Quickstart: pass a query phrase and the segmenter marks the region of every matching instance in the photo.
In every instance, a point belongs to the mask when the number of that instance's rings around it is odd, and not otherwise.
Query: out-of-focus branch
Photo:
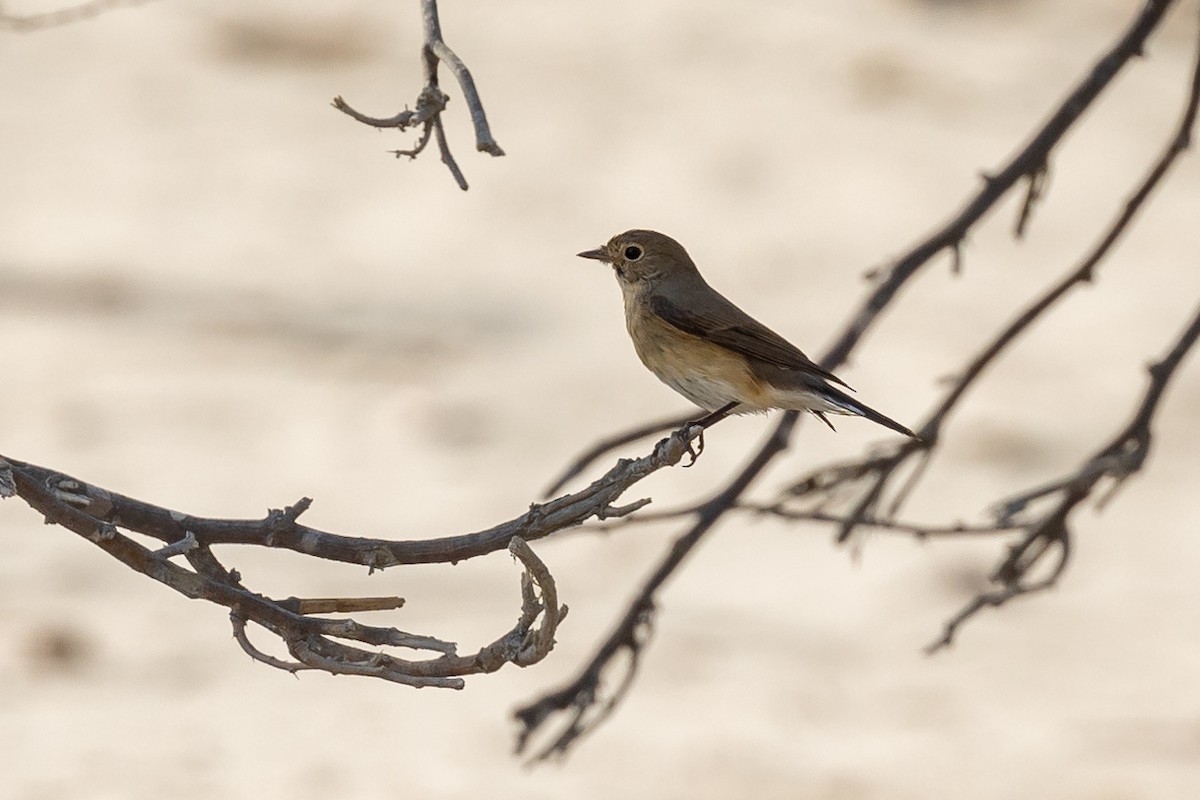
[[[1190,145],[1200,102],[1200,43],[1198,39],[1196,61],[1180,121],[1163,150],[1090,252],[1072,269],[1012,321],[973,359],[956,379],[942,400],[917,430],[920,440],[905,440],[890,453],[821,468],[789,487],[784,494],[794,499],[821,500],[852,485],[858,486],[859,498],[838,526],[838,541],[845,541],[864,519],[889,519],[895,514],[914,486],[937,443],[947,417],[982,374],[1018,337],[1074,288],[1094,280],[1097,267],[1127,230],[1154,190],[1159,186],[1178,158]],[[912,457],[920,458],[909,479],[893,497],[885,509],[881,509],[885,489]]]
[[[1199,305],[1190,323],[1177,339],[1167,356],[1149,367],[1149,384],[1132,419],[1111,441],[1082,463],[1075,472],[1049,484],[1010,497],[997,504],[995,514],[998,525],[1010,526],[1018,519],[1026,532],[1010,549],[990,577],[1000,587],[996,590],[980,593],[946,623],[942,635],[926,649],[931,653],[951,644],[960,626],[984,608],[1000,606],[1017,597],[1053,587],[1065,569],[1071,554],[1069,515],[1081,503],[1091,497],[1104,478],[1112,480],[1109,490],[1096,501],[1101,508],[1127,480],[1142,469],[1152,444],[1152,423],[1166,388],[1184,358],[1200,336],[1200,309]],[[1057,499],[1050,509],[1032,519],[1019,519],[1032,504],[1056,495]],[[1054,559],[1043,578],[1034,576],[1034,569],[1053,555]]]
[[[856,528],[890,522],[918,481],[940,437],[944,421],[979,377],[1020,335],[1078,285],[1093,282],[1098,266],[1128,229],[1154,190],[1159,186],[1177,160],[1191,145],[1200,106],[1200,41],[1198,37],[1196,61],[1180,121],[1162,151],[1090,252],[1072,269],[1012,321],[970,362],[918,430],[919,440],[906,440],[891,452],[820,468],[788,487],[772,507],[779,516],[813,515],[816,511],[789,505],[797,501],[824,505],[838,493],[858,492],[858,498],[846,514],[830,515],[838,528],[838,541],[845,541]],[[1157,399],[1182,355],[1195,339],[1190,327],[1166,362],[1156,366],[1151,387],[1134,426],[1084,464],[1078,473],[1005,502],[993,528],[999,533],[1017,526],[1026,531],[991,577],[1002,586],[997,591],[980,594],[947,624],[942,638],[929,647],[931,652],[949,644],[961,624],[985,607],[996,607],[1015,597],[1052,587],[1067,566],[1070,553],[1067,518],[1071,510],[1090,496],[1101,477],[1131,474],[1139,469],[1149,444],[1149,417],[1157,406]],[[1015,521],[1014,516],[1029,500],[1055,494],[1062,495],[1055,509],[1033,521]],[[918,459],[905,482],[884,505],[885,490],[914,456]],[[1053,553],[1058,558],[1042,578],[1030,579],[1031,568]],[[1119,444],[1133,454],[1113,463]]]
[[[961,521],[934,524],[890,519],[865,518],[858,524],[881,532],[913,537],[918,540],[942,538],[993,536],[999,533],[1023,528],[1023,524],[1009,519],[974,524]],[[806,522],[842,524],[845,515],[818,509],[803,509],[790,507],[785,500],[763,501],[742,499],[729,510],[757,516],[774,517],[793,522]],[[697,513],[700,506],[678,508],[636,513],[613,519],[586,523],[577,530],[582,533],[611,533],[620,529],[687,518]]]
[[[862,307],[830,349],[821,365],[831,369],[843,363],[855,346],[904,284],[930,259],[944,250],[952,251],[955,269],[960,267],[961,248],[968,231],[1021,180],[1027,180],[1027,193],[1014,228],[1017,235],[1023,234],[1036,201],[1041,199],[1052,152],[1085,111],[1132,58],[1142,55],[1147,38],[1157,27],[1174,0],[1147,0],[1136,18],[1120,38],[1094,65],[1090,71],[1018,153],[997,173],[983,175],[983,185],[961,210],[930,236],[884,270],[871,273],[880,281]]]
[[[422,53],[425,84],[417,99],[415,111],[405,110],[387,118],[372,117],[356,111],[339,95],[332,100],[333,106],[360,122],[378,128],[396,128],[402,131],[410,127],[421,126],[422,134],[414,148],[391,151],[398,157],[406,156],[412,159],[422,152],[432,137],[437,141],[441,159],[450,171],[459,187],[465,192],[469,187],[448,145],[441,116],[450,97],[439,88],[438,64],[445,64],[455,77],[462,91],[474,126],[477,150],[496,156],[503,156],[504,152],[492,136],[482,104],[471,73],[461,59],[443,40],[438,13],[437,0],[421,0],[424,43]]]
[[[90,0],[90,1],[42,13],[19,15],[8,12],[5,3],[0,2],[0,29],[21,32],[30,32],[69,24],[93,18],[111,10],[145,4],[152,0]]]

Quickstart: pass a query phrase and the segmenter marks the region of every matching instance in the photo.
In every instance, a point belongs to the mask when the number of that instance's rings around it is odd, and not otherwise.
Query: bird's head
[[[683,247],[673,239],[655,231],[635,229],[613,236],[603,247],[578,253],[579,257],[601,261],[611,265],[621,283],[632,287],[645,282],[653,282],[675,276],[696,272],[696,267]]]

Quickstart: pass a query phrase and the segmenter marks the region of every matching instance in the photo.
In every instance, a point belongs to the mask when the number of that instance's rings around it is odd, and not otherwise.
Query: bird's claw
[[[685,451],[690,457],[690,461],[681,465],[685,468],[693,466],[704,449],[704,428],[693,423],[689,423],[682,431],[685,439],[686,447]],[[693,435],[693,428],[699,427],[698,435]],[[693,447],[693,436],[696,443]]]

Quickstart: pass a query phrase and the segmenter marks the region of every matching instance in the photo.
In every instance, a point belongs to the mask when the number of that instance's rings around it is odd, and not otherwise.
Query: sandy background
[[[361,128],[327,106],[336,93],[369,113],[391,114],[420,88],[416,4],[160,2],[69,27],[0,39],[0,451],[193,513],[247,517],[311,494],[310,525],[405,539],[472,531],[518,514],[571,455],[598,436],[686,407],[638,365],[622,329],[619,293],[607,270],[572,256],[629,226],[660,228],[685,242],[714,285],[811,352],[819,353],[866,290],[861,277],[943,219],[1016,146],[1126,24],[1136,4],[1123,2],[476,3],[444,2],[445,34],[474,71],[505,159],[476,154],[456,88],[449,133],[472,190],[460,193],[434,156],[399,164],[383,153],[414,139]],[[1148,467],[1103,514],[1079,513],[1076,561],[1057,592],[979,617],[952,651],[930,660],[919,652],[987,574],[1001,542],[925,544],[875,537],[858,565],[821,530],[728,521],[667,589],[657,637],[629,702],[565,764],[526,771],[511,755],[510,709],[573,674],[670,540],[672,529],[571,536],[539,545],[572,612],[547,663],[474,680],[459,694],[308,674],[298,680],[248,660],[232,641],[223,611],[170,594],[13,501],[0,505],[0,796],[16,798],[409,797],[1166,798],[1192,796],[1200,781],[1200,509],[1196,502],[1200,367],[1194,356],[1166,399]],[[1123,424],[1143,389],[1142,363],[1167,348],[1200,295],[1200,161],[1186,159],[1100,275],[1012,350],[968,398],[909,513],[919,519],[975,515],[995,498],[1060,475]],[[1010,241],[1011,202],[972,236],[961,278],[936,263],[915,282],[842,373],[867,401],[903,421],[918,422],[945,376],[1090,245],[1175,124],[1190,63],[1196,5],[1186,2],[1056,159],[1050,193],[1023,244]],[[277,553],[225,553],[257,589],[278,594],[404,594],[409,605],[392,623],[475,646],[506,628],[517,613],[517,569],[504,554],[455,567],[366,572]],[[723,423],[696,469],[660,474],[636,489],[666,505],[706,492],[753,450],[769,424],[761,418]],[[808,424],[763,491],[805,468],[887,437],[847,420],[837,435]]]

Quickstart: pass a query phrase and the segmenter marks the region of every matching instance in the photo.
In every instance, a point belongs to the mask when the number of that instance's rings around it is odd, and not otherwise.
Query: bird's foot
[[[704,426],[694,422],[687,424],[677,432],[683,439],[686,447],[685,451],[690,457],[690,461],[683,464],[684,469],[693,466],[704,449]]]

